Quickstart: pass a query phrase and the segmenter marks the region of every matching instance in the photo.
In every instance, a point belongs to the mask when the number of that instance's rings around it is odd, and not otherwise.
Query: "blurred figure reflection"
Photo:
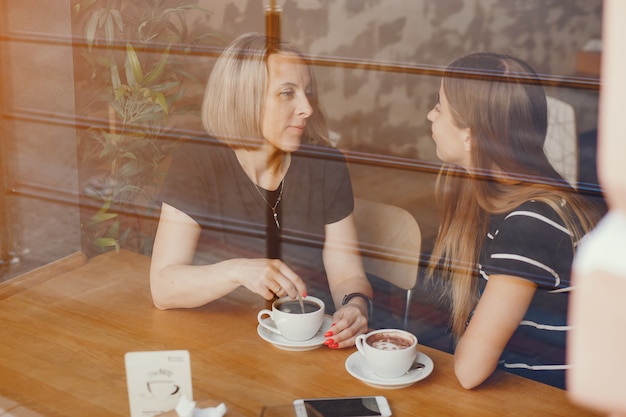
[[[606,196],[609,212],[590,235],[576,257],[573,268],[575,288],[570,306],[570,320],[573,328],[569,335],[568,363],[572,364],[567,376],[568,390],[572,399],[581,404],[612,415],[626,416],[626,398],[624,392],[626,369],[624,354],[626,350],[626,304],[623,300],[626,296],[626,194],[626,166],[623,159],[626,154],[626,143],[624,139],[622,110],[626,102],[626,80],[624,76],[626,61],[622,44],[626,31],[623,20],[626,15],[626,3],[621,0],[605,0],[603,8],[603,44],[602,75],[603,85],[600,98],[598,169],[599,179]]]

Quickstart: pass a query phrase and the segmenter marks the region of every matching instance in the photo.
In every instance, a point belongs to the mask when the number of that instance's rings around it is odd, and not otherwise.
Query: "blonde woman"
[[[547,127],[547,105],[544,91],[534,70],[526,63],[510,56],[490,53],[475,53],[456,59],[447,69],[441,83],[438,102],[428,114],[438,157],[444,162],[438,181],[438,195],[442,210],[442,221],[428,270],[429,277],[443,285],[451,306],[452,329],[457,341],[455,352],[455,372],[462,386],[470,389],[482,384],[497,367],[559,387],[564,387],[566,322],[571,264],[577,244],[595,223],[595,216],[550,164],[543,151]]]
[[[184,143],[175,157],[161,192],[162,209],[153,249],[150,277],[154,305],[162,309],[200,306],[224,296],[242,286],[266,299],[310,294],[317,284],[320,292],[330,293],[327,309],[334,312],[333,326],[326,335],[325,344],[331,348],[352,346],[357,335],[367,331],[372,292],[358,253],[351,184],[343,154],[327,144],[327,126],[318,105],[313,74],[300,53],[289,45],[280,45],[269,51],[266,37],[255,34],[246,34],[233,41],[216,61],[205,92],[201,118],[209,137]],[[204,244],[213,260],[194,259],[199,243]],[[266,241],[274,243],[266,250]]]

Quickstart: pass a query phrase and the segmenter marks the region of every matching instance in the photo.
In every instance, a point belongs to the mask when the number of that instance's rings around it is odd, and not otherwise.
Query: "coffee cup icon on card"
[[[180,387],[172,381],[166,380],[154,380],[147,382],[147,387],[148,391],[154,398],[159,399],[166,399],[176,395],[179,391]]]

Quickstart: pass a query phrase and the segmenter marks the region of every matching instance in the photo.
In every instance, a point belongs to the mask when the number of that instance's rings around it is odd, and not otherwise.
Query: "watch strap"
[[[353,292],[355,293],[350,293],[345,295],[342,301],[342,306],[347,304],[351,299],[356,298],[361,298],[365,300],[367,304],[368,311],[368,315],[370,320],[373,312],[373,302],[372,298],[367,295],[363,293],[357,292]]]

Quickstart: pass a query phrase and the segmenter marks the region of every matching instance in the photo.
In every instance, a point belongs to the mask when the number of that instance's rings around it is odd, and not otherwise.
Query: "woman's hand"
[[[368,324],[367,307],[358,303],[354,300],[338,309],[333,316],[333,324],[330,330],[325,333],[326,341],[323,343],[332,349],[350,347],[355,345],[355,339],[359,334],[368,333]]]
[[[236,259],[229,261],[237,265],[233,269],[233,275],[237,281],[251,291],[256,293],[270,301],[275,295],[279,297],[288,296],[295,299],[299,294],[306,298],[307,290],[304,281],[291,269],[284,263],[277,259]]]
[[[164,203],[162,208],[151,259],[150,280],[151,290],[155,306],[160,309],[179,308],[190,308],[203,305],[226,295],[242,285],[267,299],[272,299],[275,294],[280,297],[289,296],[295,299],[298,294],[306,295],[306,286],[300,277],[286,265],[279,260],[263,259],[230,259],[207,265],[194,265],[193,260],[198,240],[201,233],[201,227],[196,221],[185,213]]]
[[[368,304],[361,298],[353,298],[347,304],[341,305],[346,294],[359,293],[372,297],[373,292],[364,272],[359,250],[354,215],[351,214],[345,218],[332,224],[327,224],[325,228],[326,236],[323,254],[324,263],[333,300],[337,310],[333,317],[333,327],[325,334],[326,340],[324,344],[333,349],[354,346],[356,335],[368,332]]]

